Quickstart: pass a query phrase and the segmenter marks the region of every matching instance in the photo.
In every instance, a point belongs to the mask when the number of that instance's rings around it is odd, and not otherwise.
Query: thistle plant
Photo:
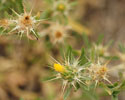
[[[103,36],[99,35],[96,41],[90,41],[88,34],[82,31],[88,32],[89,29],[84,28],[79,22],[74,24],[75,20],[71,19],[75,10],[74,8],[78,1],[76,0],[45,0],[41,1],[45,7],[43,11],[37,11],[35,12],[39,12],[33,17],[34,11],[34,7],[29,7],[27,2],[26,6],[24,0],[2,0],[0,3],[2,8],[0,10],[1,17],[0,22],[0,34],[3,35],[5,34],[10,35],[16,34],[20,35],[21,39],[25,36],[31,40],[40,40],[30,43],[31,48],[26,51],[31,50],[30,57],[25,56],[22,62],[28,62],[25,64],[21,64],[28,66],[28,69],[32,65],[33,67],[40,66],[40,73],[39,77],[41,77],[41,73],[44,74],[43,70],[46,64],[50,64],[53,59],[53,63],[49,66],[52,69],[53,75],[51,73],[49,77],[50,70],[47,68],[48,75],[46,81],[51,83],[50,81],[56,80],[60,80],[62,83],[62,91],[58,92],[61,93],[61,97],[65,100],[69,97],[70,93],[77,92],[75,91],[80,91],[80,94],[83,100],[87,94],[91,100],[99,100],[97,96],[105,95],[109,94],[112,98],[112,100],[118,100],[118,94],[125,90],[125,48],[124,44],[119,44],[119,50],[113,49],[112,51],[111,40],[106,43],[103,42]],[[113,61],[117,60],[119,62],[115,65]],[[19,86],[22,90],[26,86]],[[42,51],[43,57],[39,57]],[[43,50],[38,50],[41,46]],[[35,57],[32,56],[35,52]],[[35,90],[29,87],[28,89]],[[29,12],[26,7],[30,9]],[[32,86],[35,84],[33,83],[30,85]],[[36,100],[40,100],[44,99],[42,98]],[[41,3],[41,9],[43,7]],[[50,56],[53,58],[50,60]],[[15,96],[21,96],[19,94]],[[72,39],[68,37],[73,37]],[[24,40],[19,40],[22,42]],[[114,54],[113,50],[116,52]],[[31,62],[26,59],[31,60]],[[41,83],[45,84],[42,81]],[[16,93],[14,90],[14,94]],[[23,68],[26,69],[27,71],[27,68]],[[28,77],[29,79],[29,73]],[[1,85],[0,88],[1,91]],[[56,94],[57,97],[57,91]],[[3,16],[2,14],[3,11]],[[62,53],[63,50],[63,55]],[[32,99],[35,100],[37,99]]]
[[[63,93],[67,85],[68,86],[73,86],[76,91],[78,89],[77,85],[80,84],[86,85],[85,84],[85,80],[87,77],[88,76],[84,76],[83,70],[84,72],[85,68],[84,64],[80,64],[80,60],[82,59],[76,59],[72,57],[74,56],[70,55],[66,55],[68,56],[66,58],[65,56],[64,63],[62,63],[62,64],[58,62],[53,64],[54,69],[57,73],[57,78],[61,78],[63,81]],[[68,52],[72,52],[70,50],[72,49],[70,47]]]
[[[84,73],[85,68],[86,70],[86,65],[88,62],[83,63],[81,62],[86,59],[83,59],[85,57],[82,57],[83,53],[80,58],[77,59],[73,56],[72,49],[71,47],[68,47],[66,55],[64,55],[64,58],[63,63],[61,63],[57,61],[54,59],[55,62],[52,67],[57,73],[55,76],[56,77],[50,78],[50,80],[61,79],[63,81],[62,86],[62,93],[64,93],[66,89],[67,90],[69,91],[70,88],[70,92],[73,87],[76,91],[79,88],[80,84],[85,85],[87,84],[85,83],[87,78],[87,77]],[[66,96],[64,96],[64,100],[68,97]],[[65,95],[67,95],[66,93]]]
[[[92,86],[94,86],[93,90],[99,86],[99,85],[103,83],[103,84],[112,85],[111,81],[108,79],[109,75],[108,77],[109,68],[107,67],[108,63],[107,61],[105,64],[103,64],[98,60],[96,63],[90,60],[91,57],[86,54],[84,49],[82,49],[80,57],[76,58],[71,47],[68,47],[68,48],[65,55],[64,53],[64,59],[62,63],[61,63],[54,59],[55,62],[52,67],[55,71],[57,74],[53,77],[48,79],[50,82],[50,80],[54,80],[61,79],[63,81],[62,84],[62,89],[64,96],[64,100],[66,100],[67,96],[67,90],[68,92],[71,91],[73,87],[75,91],[79,89],[80,88],[87,88],[88,92]],[[106,82],[108,82],[109,83],[107,84]]]

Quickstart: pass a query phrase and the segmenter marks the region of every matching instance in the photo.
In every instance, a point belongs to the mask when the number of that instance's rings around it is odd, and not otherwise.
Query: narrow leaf
[[[64,94],[64,100],[67,100],[68,96],[69,96],[72,89],[72,86],[71,86],[67,88]]]

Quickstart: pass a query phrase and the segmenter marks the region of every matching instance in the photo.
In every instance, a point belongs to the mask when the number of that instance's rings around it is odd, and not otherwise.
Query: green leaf
[[[90,57],[92,62],[95,62],[97,60],[96,56],[97,58],[96,53],[96,52],[94,48],[91,49]]]
[[[113,100],[118,100],[118,94],[123,90],[124,90],[125,85],[125,81],[121,82],[114,83],[113,85],[107,85],[107,87],[105,87],[111,91],[112,99]]]
[[[18,8],[18,12],[21,13],[25,12],[24,11],[23,4],[23,0],[16,0],[16,4]]]
[[[66,90],[64,94],[64,100],[67,100],[68,96],[69,96],[72,89],[72,88],[71,84]]]
[[[87,63],[88,61],[86,57],[84,48],[82,48],[81,53],[81,55],[79,61],[79,65],[81,65],[81,66]]]
[[[108,88],[112,89],[118,86],[118,83],[114,83],[113,85],[107,85]]]
[[[125,45],[124,45],[120,43],[119,46],[120,51],[123,53],[125,53]]]
[[[57,77],[55,76],[51,76],[53,77],[47,77],[41,80],[42,81],[47,81],[56,80]]]
[[[97,42],[97,45],[101,44],[103,40],[104,36],[104,34],[100,34],[98,38],[96,44]]]
[[[76,83],[75,86],[76,86],[76,90],[74,91],[77,91],[80,87],[79,83]]]
[[[112,100],[118,100],[118,97],[117,96],[113,97],[112,95]]]
[[[48,10],[43,11],[40,16],[40,19],[46,19],[51,17],[52,11],[50,9],[46,9]]]
[[[118,95],[120,91],[113,91],[112,96],[112,100],[118,100]]]
[[[123,80],[119,87],[119,90],[123,90],[124,92],[125,88],[125,80]]]
[[[91,100],[99,100],[97,93],[93,90],[93,85],[92,88],[82,85],[80,85],[81,89],[82,87],[83,95],[85,95]]]
[[[106,46],[109,47],[112,45],[113,45],[114,40],[110,40],[107,44]]]
[[[9,15],[13,14],[12,10],[10,9],[14,9],[17,13],[23,13],[23,0],[6,0],[6,2],[2,4],[0,4],[0,12],[1,16],[0,17],[6,17],[5,13],[6,11]],[[8,18],[8,17],[7,16],[7,18]]]
[[[91,43],[89,41],[88,37],[84,32],[83,34],[83,38],[84,42],[87,47],[91,47]]]
[[[104,56],[105,59],[114,60],[119,60],[119,57],[117,56]]]
[[[74,59],[73,51],[71,46],[68,46],[67,48],[65,57],[68,62],[73,63]]]
[[[114,96],[112,97],[115,97],[121,92],[117,90],[118,91],[113,91],[112,95]]]

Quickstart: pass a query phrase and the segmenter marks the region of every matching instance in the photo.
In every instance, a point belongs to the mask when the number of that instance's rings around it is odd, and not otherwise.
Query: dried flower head
[[[38,20],[37,21],[36,16],[32,16],[31,14],[32,12],[32,8],[31,10],[28,14],[28,11],[27,13],[24,7],[24,13],[20,15],[16,12],[13,10],[12,11],[19,17],[15,20],[12,21],[17,24],[16,25],[11,31],[12,32],[16,30],[18,31],[18,33],[22,34],[19,36],[23,37],[22,36],[25,32],[27,36],[29,39],[32,39],[31,34],[32,33],[37,39],[38,37],[35,31],[34,30],[34,29],[38,22],[42,21],[43,20]]]
[[[70,28],[68,25],[64,26],[64,25],[57,22],[53,22],[49,24],[51,25],[47,28],[46,28],[45,32],[43,31],[39,34],[43,35],[44,34],[48,34],[50,38],[50,40],[53,44],[60,43],[64,43],[64,40],[69,36],[68,31]]]
[[[101,65],[99,61],[97,64],[93,64],[89,67],[88,68],[88,73],[89,77],[93,80],[90,81],[95,82],[96,86],[98,83],[99,82],[104,80],[110,83],[111,83],[108,79],[108,73],[109,69],[107,67],[107,63],[103,65],[102,63]]]
[[[65,26],[58,23],[57,23],[54,25],[55,24],[51,25],[50,30],[51,30],[50,37],[51,35],[51,40],[54,44],[59,43],[64,43],[64,39],[68,37],[69,34],[67,32],[69,28],[68,26]]]

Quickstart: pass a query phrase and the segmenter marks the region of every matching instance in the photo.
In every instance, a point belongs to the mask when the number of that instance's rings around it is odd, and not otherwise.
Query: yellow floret
[[[54,67],[55,71],[62,73],[65,72],[65,69],[63,65],[58,64],[54,64]]]
[[[61,11],[65,10],[65,5],[61,4],[59,5],[58,6],[58,10],[62,10]]]

